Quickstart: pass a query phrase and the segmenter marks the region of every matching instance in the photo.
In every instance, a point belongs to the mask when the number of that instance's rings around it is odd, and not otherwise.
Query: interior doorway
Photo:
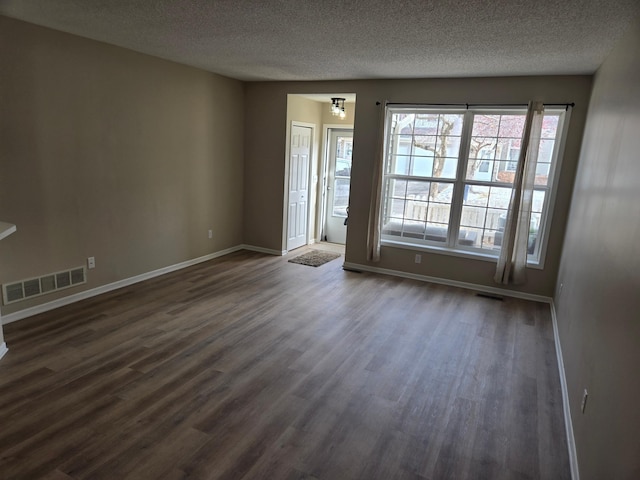
[[[348,213],[351,173],[353,144],[353,128],[329,128],[327,132],[327,164],[325,189],[324,222],[322,232],[322,240],[333,243],[345,245],[348,220]]]
[[[334,247],[344,249],[347,227],[345,223],[349,198],[356,96],[354,93],[342,93],[304,94],[287,94],[287,112],[283,218],[283,253],[310,244],[317,244],[325,240],[335,242]],[[334,104],[336,99],[340,100],[340,111],[336,114]],[[309,127],[301,129],[296,127]]]

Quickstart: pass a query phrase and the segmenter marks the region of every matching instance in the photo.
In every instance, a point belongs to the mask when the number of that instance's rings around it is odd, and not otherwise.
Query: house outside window
[[[382,213],[382,243],[399,247],[437,250],[442,253],[497,258],[502,240],[526,116],[526,108],[488,108],[461,110],[405,106],[387,107]],[[565,124],[565,109],[546,109],[544,116],[542,136],[536,168],[535,187],[530,227],[528,264],[543,265],[555,176]]]

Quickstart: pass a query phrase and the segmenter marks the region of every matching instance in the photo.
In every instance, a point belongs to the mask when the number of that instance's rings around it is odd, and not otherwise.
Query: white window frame
[[[384,210],[388,200],[385,191],[388,179],[393,178],[406,177],[414,180],[431,181],[430,178],[391,174],[386,173],[390,154],[389,143],[391,132],[391,122],[393,113],[419,113],[464,114],[457,168],[456,179],[442,179],[442,183],[448,182],[453,184],[447,242],[437,242],[382,234],[381,244],[385,246],[464,257],[496,262],[500,251],[455,245],[459,234],[465,184],[511,187],[511,184],[501,184],[491,181],[466,180],[466,174],[473,123],[473,116],[480,114],[511,114],[515,113],[526,114],[526,108],[506,106],[461,108],[423,105],[399,105],[387,107],[385,122],[385,152],[382,187],[382,206],[380,214],[384,223]],[[535,249],[528,257],[527,266],[531,268],[543,269],[545,262],[553,211],[569,121],[570,109],[554,106],[545,108],[545,114],[558,115],[559,117],[552,156],[552,161],[547,183],[544,187],[536,186],[535,190],[545,190],[545,199],[540,218],[540,224]]]

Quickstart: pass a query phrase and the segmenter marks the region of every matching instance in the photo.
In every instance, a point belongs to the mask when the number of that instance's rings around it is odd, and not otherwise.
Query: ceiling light
[[[337,116],[341,119],[343,119],[346,117],[345,106],[345,98],[331,98],[331,111],[332,115]]]

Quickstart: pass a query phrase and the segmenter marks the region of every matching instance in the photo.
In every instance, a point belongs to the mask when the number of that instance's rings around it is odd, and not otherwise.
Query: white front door
[[[329,137],[329,149],[326,204],[325,213],[324,239],[329,242],[342,244],[346,244],[346,230],[347,208],[349,203],[350,181],[353,141],[353,131],[331,129]]]
[[[307,244],[308,214],[308,200],[311,136],[312,128],[293,125],[291,129],[291,135],[289,175],[288,231],[287,240],[287,250],[291,250]]]

